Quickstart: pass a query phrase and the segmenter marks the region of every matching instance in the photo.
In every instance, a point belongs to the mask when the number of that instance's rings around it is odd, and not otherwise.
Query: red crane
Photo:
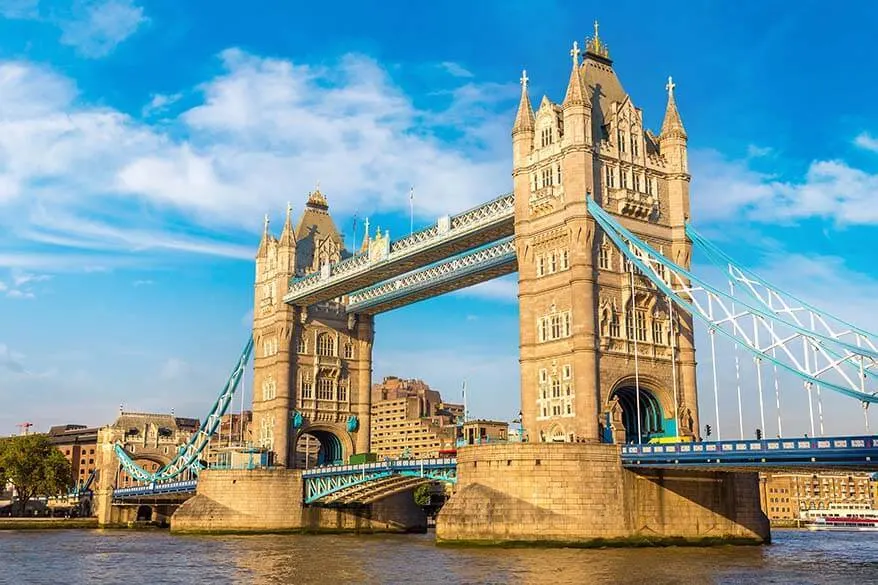
[[[18,434],[25,436],[29,434],[29,429],[34,425],[30,422],[24,422],[16,425],[20,429],[20,433]]]

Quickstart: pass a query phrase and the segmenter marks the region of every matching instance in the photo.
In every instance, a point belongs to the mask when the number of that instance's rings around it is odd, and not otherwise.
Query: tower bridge
[[[405,529],[415,520],[405,491],[427,480],[455,483],[455,492],[440,515],[437,532],[439,539],[480,541],[678,539],[765,542],[769,524],[759,508],[757,470],[800,468],[876,469],[878,442],[868,434],[848,437],[823,437],[822,391],[868,406],[877,401],[878,345],[873,335],[804,303],[737,264],[691,226],[687,138],[671,78],[660,132],[646,129],[642,111],[624,89],[597,28],[583,50],[573,43],[570,75],[560,104],[544,96],[533,110],[525,71],[512,133],[512,192],[395,241],[386,233],[368,234],[359,250],[345,250],[323,192],[313,191],[295,228],[290,207],[278,238],[267,223],[256,256],[253,336],[210,416],[221,415],[253,351],[253,434],[271,462],[264,470],[199,470],[196,496],[183,504],[172,520],[178,530],[343,529]],[[350,455],[369,452],[374,315],[512,272],[518,273],[522,426],[527,429],[525,442],[463,447],[454,461],[344,465]],[[721,439],[716,354],[723,345],[752,359],[758,403],[761,431],[767,431],[767,405],[777,402],[777,440],[745,441],[740,380],[736,389],[740,440],[711,442],[702,433],[700,400],[712,393],[717,439]],[[779,372],[801,384],[801,391],[784,399],[809,406],[812,436],[788,438],[781,429]],[[185,466],[196,468],[201,436],[161,471],[140,473],[146,491],[119,493],[121,498],[159,493]],[[712,388],[697,391],[694,322],[700,321],[708,330]],[[318,469],[295,470],[297,443],[307,434],[319,440]],[[709,282],[691,271],[692,252],[702,253],[722,268],[724,282]],[[122,467],[135,469],[120,453]]]

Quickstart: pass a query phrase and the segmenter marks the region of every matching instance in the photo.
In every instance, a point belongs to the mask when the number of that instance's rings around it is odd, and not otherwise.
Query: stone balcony
[[[550,185],[532,192],[528,202],[531,213],[535,215],[539,215],[554,210],[557,204],[564,202],[564,190],[563,185]]]
[[[606,207],[611,212],[640,219],[646,219],[650,217],[654,211],[658,209],[658,202],[656,196],[645,193],[638,192],[627,188],[612,188],[608,190],[608,199]]]

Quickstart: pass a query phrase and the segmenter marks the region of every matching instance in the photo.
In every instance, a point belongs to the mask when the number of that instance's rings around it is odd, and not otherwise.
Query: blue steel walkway
[[[855,436],[849,437],[792,438],[667,444],[662,445],[648,444],[622,446],[622,461],[624,466],[634,468],[659,468],[666,469],[689,468],[750,471],[801,469],[809,470],[836,469],[855,471],[878,471],[878,436]]]

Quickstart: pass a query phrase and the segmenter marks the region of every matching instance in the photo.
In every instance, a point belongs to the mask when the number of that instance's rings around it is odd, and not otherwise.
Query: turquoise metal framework
[[[136,464],[120,442],[114,445],[114,451],[124,471],[135,480],[148,483],[172,480],[187,471],[196,476],[202,468],[200,456],[219,426],[222,417],[226,412],[243,375],[252,353],[254,343],[251,336],[247,342],[239,358],[236,366],[229,377],[223,389],[199,429],[178,451],[175,457],[166,465],[152,474]]]
[[[456,483],[457,471],[455,458],[442,458],[438,459],[390,460],[382,462],[357,465],[331,466],[312,469],[303,472],[304,492],[304,500],[306,504],[364,504],[414,487],[421,484],[436,481],[448,483]]]
[[[877,350],[829,334],[811,322],[803,323],[789,317],[789,313],[771,310],[763,303],[753,303],[752,299],[736,291],[732,282],[729,292],[718,289],[667,258],[632,233],[600,207],[592,198],[587,198],[588,209],[606,235],[635,267],[640,283],[650,285],[681,308],[707,324],[709,335],[721,334],[733,341],[761,362],[770,363],[794,375],[808,384],[825,388],[868,404],[878,402],[878,393],[866,391],[864,371],[871,370],[878,357]]]

